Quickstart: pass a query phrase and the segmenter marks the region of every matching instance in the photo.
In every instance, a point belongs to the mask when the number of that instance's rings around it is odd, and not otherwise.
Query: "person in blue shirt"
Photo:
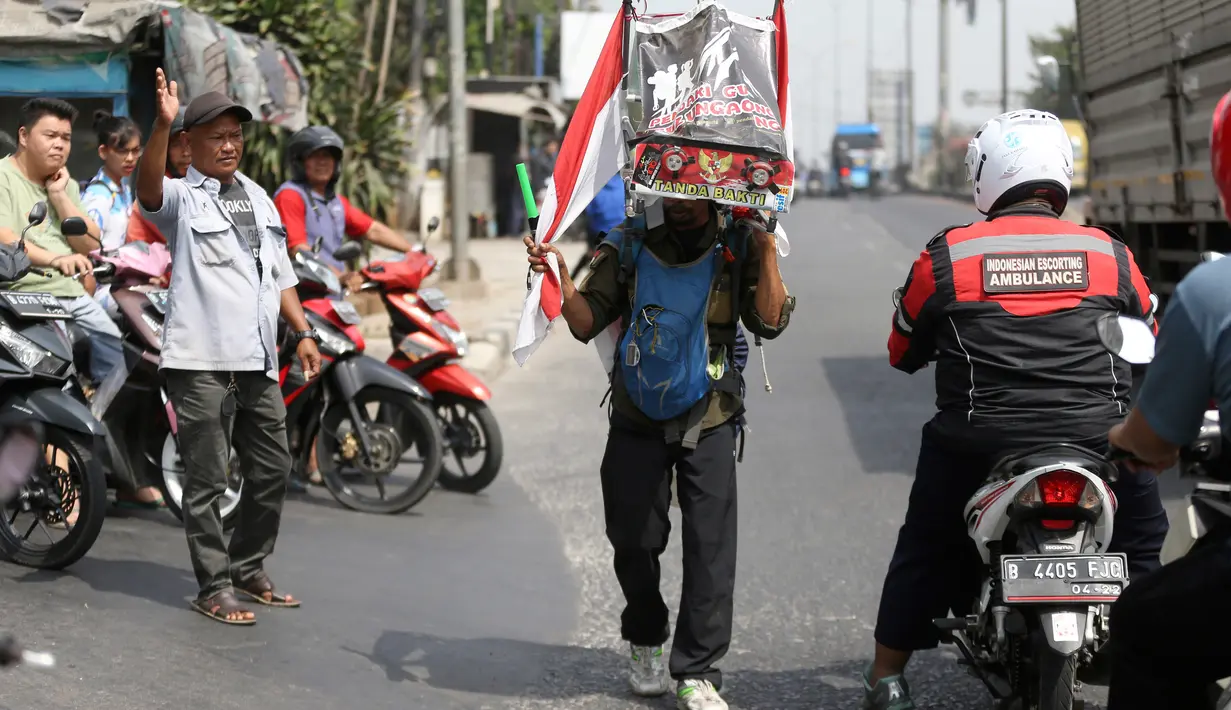
[[[1215,681],[1231,676],[1231,552],[1231,540],[1216,535],[1187,555],[1128,585],[1112,609],[1111,672],[1108,710],[1129,710],[1154,708],[1214,709],[1218,690]],[[1155,353],[1136,403],[1126,419],[1109,431],[1109,444],[1134,456],[1129,468],[1162,472],[1176,463],[1180,448],[1196,439],[1211,398],[1216,401],[1221,422],[1231,421],[1231,258],[1196,266],[1180,283],[1166,307]],[[1216,107],[1210,143],[1214,177],[1226,206],[1231,193],[1231,132],[1224,135],[1231,102],[1230,93]]]
[[[625,218],[625,188],[622,174],[617,172],[601,189],[585,210],[587,221],[587,238],[588,250],[581,257],[571,273],[576,276],[587,266],[602,240],[604,234],[622,223]]]

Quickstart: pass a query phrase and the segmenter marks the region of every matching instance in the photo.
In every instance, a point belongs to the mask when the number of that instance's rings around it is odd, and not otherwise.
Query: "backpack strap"
[[[668,444],[680,443],[685,450],[694,450],[699,442],[704,417],[709,408],[712,399],[707,395],[693,405],[685,416],[668,424],[665,429],[666,440]],[[727,255],[730,251],[727,236],[720,230],[715,246],[716,250],[713,257],[723,261],[717,266],[710,289],[711,293],[716,288],[728,266],[739,262],[738,256],[732,260],[727,260]],[[733,352],[729,354],[731,362],[719,380],[714,381],[713,391],[719,390],[718,383],[724,381],[729,383],[721,388],[738,394],[739,387],[734,366]],[[707,352],[706,368],[711,364]],[[708,329],[708,321],[702,325]]]

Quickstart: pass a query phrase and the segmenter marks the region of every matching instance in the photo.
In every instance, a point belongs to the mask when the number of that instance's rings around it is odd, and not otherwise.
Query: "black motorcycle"
[[[326,487],[339,503],[355,511],[392,515],[411,509],[426,497],[442,473],[443,439],[430,392],[418,382],[384,362],[361,353],[348,330],[356,327],[338,314],[350,303],[331,299],[341,295],[341,286],[335,273],[314,253],[298,251],[292,259],[307,322],[320,334],[321,372],[318,378],[306,381],[296,354],[297,343],[282,333],[279,357],[280,382],[287,412],[289,443],[297,472],[306,470],[313,440],[319,469]],[[388,489],[404,463],[419,466],[419,473],[403,491],[392,494]],[[334,256],[343,261],[358,257],[358,245],[350,241],[335,251]],[[361,482],[374,484],[377,496],[366,495],[355,488]]]
[[[101,425],[72,393],[76,386],[71,346],[62,322],[72,318],[56,297],[48,294],[0,289],[0,427],[14,427],[33,420],[41,424],[46,451],[28,480],[5,505],[4,518],[0,523],[0,554],[17,564],[44,569],[62,569],[83,557],[100,535],[107,504],[106,480],[98,456],[103,447]],[[23,246],[26,232],[47,218],[47,204],[40,202],[32,209],[15,250],[5,248],[0,264],[0,279],[9,283],[21,277],[31,268]],[[60,226],[63,234],[70,237],[87,234],[84,220],[70,217]]]

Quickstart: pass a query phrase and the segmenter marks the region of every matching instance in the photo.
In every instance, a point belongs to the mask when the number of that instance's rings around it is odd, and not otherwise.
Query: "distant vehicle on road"
[[[875,194],[887,178],[887,156],[881,132],[876,123],[839,124],[835,133],[831,150],[839,195],[844,196],[853,191],[866,191]]]

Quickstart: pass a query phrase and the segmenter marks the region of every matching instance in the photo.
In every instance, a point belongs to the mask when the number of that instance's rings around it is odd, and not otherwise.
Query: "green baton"
[[[526,167],[524,163],[517,163],[516,170],[526,209],[528,221],[532,234],[536,232],[539,213],[535,202],[535,198]]]

